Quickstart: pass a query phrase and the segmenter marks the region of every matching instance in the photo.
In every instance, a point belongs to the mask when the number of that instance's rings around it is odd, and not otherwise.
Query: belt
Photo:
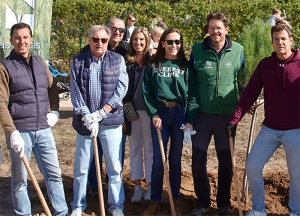
[[[164,107],[168,107],[170,109],[174,108],[177,104],[177,102],[175,101],[168,101],[163,104],[161,105]]]

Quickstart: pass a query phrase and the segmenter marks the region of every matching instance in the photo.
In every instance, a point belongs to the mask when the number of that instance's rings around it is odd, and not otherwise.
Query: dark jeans
[[[97,180],[96,172],[95,161],[94,156],[93,158],[90,167],[89,174],[88,172],[88,177],[89,187],[92,188],[96,188],[98,187]],[[103,153],[101,144],[99,138],[97,138],[98,152],[100,167],[101,173],[102,171],[102,159]],[[123,134],[122,139],[122,168],[123,168],[125,153],[126,135]],[[106,175],[106,183],[108,183],[109,178],[107,174]]]
[[[208,178],[206,166],[207,159],[207,152],[204,151],[194,146],[192,156],[192,172],[193,176],[194,186],[195,193],[197,197],[197,202],[196,200],[197,207],[204,207],[209,208],[211,204],[210,199],[210,186]],[[231,155],[229,150],[223,150],[216,153],[219,161],[218,180],[217,203],[218,207],[230,207],[230,192],[232,177],[232,170]]]
[[[225,128],[230,119],[230,115],[212,114],[199,113],[196,118],[194,125],[194,129],[197,133],[192,136],[193,147],[192,160],[192,172],[193,176],[195,193],[197,197],[197,207],[204,207],[208,208],[211,204],[210,199],[210,186],[208,178],[206,166],[207,164],[207,150],[212,136],[214,136],[215,147],[216,149],[218,161],[218,180],[217,203],[217,207],[230,207],[230,192],[233,172],[232,171],[232,164],[229,141],[225,133]]]
[[[169,159],[169,175],[170,183],[173,199],[176,200],[179,198],[179,193],[181,181],[181,159],[183,144],[183,139],[184,135],[182,130],[180,128],[181,124],[186,123],[186,116],[185,112],[181,110],[179,106],[175,106],[174,108],[170,109],[166,107],[162,107],[157,111],[162,121],[162,128],[161,132],[165,155],[167,155],[167,146],[170,136]],[[158,138],[157,131],[151,121],[151,133],[153,145],[153,160],[151,180],[151,200],[158,202],[162,202],[162,195],[163,183],[164,171],[163,167],[162,160]]]

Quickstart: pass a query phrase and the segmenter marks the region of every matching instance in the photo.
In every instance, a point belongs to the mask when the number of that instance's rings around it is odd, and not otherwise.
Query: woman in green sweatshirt
[[[180,210],[176,204],[179,197],[179,192],[181,181],[181,159],[184,134],[180,128],[182,124],[186,124],[184,131],[188,129],[193,130],[193,124],[199,108],[198,97],[198,86],[195,72],[190,65],[184,54],[183,43],[183,38],[181,33],[178,29],[172,28],[165,31],[160,39],[157,51],[146,68],[143,83],[143,96],[147,112],[152,121],[151,126],[151,133],[153,145],[153,162],[151,180],[151,203],[148,209],[144,211],[143,216],[156,215],[160,210],[160,203],[162,199],[163,178],[164,173],[157,132],[157,128],[161,130],[162,138],[165,151],[166,152],[169,138],[170,138],[169,159],[169,176],[172,194],[175,204],[176,215],[181,215]]]

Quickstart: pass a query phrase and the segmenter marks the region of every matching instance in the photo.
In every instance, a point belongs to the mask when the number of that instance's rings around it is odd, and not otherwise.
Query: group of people
[[[135,181],[134,194],[131,199],[132,203],[140,202],[142,198],[150,201],[149,207],[143,212],[143,216],[159,214],[162,198],[164,172],[158,134],[161,134],[163,147],[166,153],[169,139],[168,159],[170,184],[176,215],[182,215],[178,204],[181,179],[181,158],[185,131],[197,131],[191,138],[193,147],[192,158],[192,171],[196,201],[196,208],[192,210],[191,215],[200,216],[208,212],[211,204],[210,195],[210,186],[207,173],[207,149],[213,134],[219,163],[218,178],[217,207],[221,214],[232,213],[230,201],[230,191],[232,179],[232,165],[229,141],[231,135],[234,140],[238,123],[252,106],[264,87],[265,119],[247,161],[246,169],[252,194],[252,209],[246,215],[251,216],[266,215],[264,199],[263,169],[264,165],[279,146],[283,145],[286,152],[290,183],[289,207],[291,216],[300,216],[300,170],[297,163],[300,155],[300,53],[291,47],[293,40],[291,28],[283,23],[276,24],[270,29],[274,51],[271,56],[263,59],[258,65],[245,89],[244,88],[245,69],[243,47],[228,36],[229,26],[226,16],[218,11],[207,16],[205,29],[209,35],[203,41],[192,46],[189,60],[185,57],[183,36],[179,29],[170,28],[163,31],[157,44],[157,51],[151,57],[150,50],[151,40],[147,28],[141,27],[134,29],[130,37],[129,43],[122,41],[126,27],[122,19],[114,18],[105,25],[94,25],[88,31],[88,46],[79,54],[75,56],[71,64],[71,100],[74,107],[73,126],[76,131],[76,149],[74,165],[72,216],[80,216],[87,206],[86,191],[92,180],[93,150],[92,139],[97,138],[101,153],[104,157],[107,174],[109,212],[115,216],[123,216],[125,196],[122,179],[122,174],[126,134],[129,138],[131,178]],[[12,166],[12,197],[13,207],[17,215],[31,215],[30,201],[27,192],[27,173],[20,157],[29,158],[32,150],[45,180],[48,194],[55,215],[69,215],[64,193],[55,145],[49,122],[58,115],[56,107],[51,107],[52,112],[47,114],[49,102],[47,93],[51,92],[52,79],[43,60],[29,51],[33,33],[27,24],[19,23],[12,27],[10,40],[14,48],[11,53],[0,65],[0,122],[7,135],[7,146],[10,151]],[[138,118],[134,120],[124,114],[123,103],[133,103]],[[147,183],[146,193],[140,184],[144,177]]]

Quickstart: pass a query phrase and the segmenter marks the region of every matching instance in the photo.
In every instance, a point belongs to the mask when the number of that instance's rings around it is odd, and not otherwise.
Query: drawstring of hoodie
[[[286,82],[285,84],[286,80],[285,82],[285,72],[284,65],[286,64],[282,63],[279,63],[278,71],[277,76],[279,87],[279,93],[281,93],[280,89],[280,85],[279,70],[281,66],[283,70],[283,87],[285,90],[286,85],[285,87]]]

